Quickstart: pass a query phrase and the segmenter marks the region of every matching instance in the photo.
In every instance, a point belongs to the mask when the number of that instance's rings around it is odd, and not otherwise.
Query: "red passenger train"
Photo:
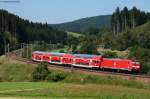
[[[48,62],[52,64],[56,64],[71,65],[77,67],[91,68],[95,68],[102,69],[102,68],[106,69],[123,70],[132,72],[135,71],[133,72],[138,72],[140,70],[140,66],[139,62],[133,62],[133,61],[129,59],[125,59],[109,58],[105,58],[102,56],[95,55],[83,54],[69,54],[65,53],[49,52],[40,51],[36,51],[32,53],[32,60],[35,61],[40,62],[44,61]]]

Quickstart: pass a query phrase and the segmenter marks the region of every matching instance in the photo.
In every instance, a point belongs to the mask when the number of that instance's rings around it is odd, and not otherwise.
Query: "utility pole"
[[[25,49],[25,43],[22,44],[23,48],[22,53],[22,57],[24,57]]]
[[[28,44],[26,44],[26,58],[28,58]]]
[[[9,61],[9,58],[10,46],[8,42],[7,47],[7,57]]]
[[[30,44],[31,46],[31,58],[32,56],[33,47],[32,44]]]
[[[6,41],[4,37],[4,53],[6,56],[7,50]]]
[[[23,53],[23,43],[21,43],[21,56],[19,57],[22,57]]]

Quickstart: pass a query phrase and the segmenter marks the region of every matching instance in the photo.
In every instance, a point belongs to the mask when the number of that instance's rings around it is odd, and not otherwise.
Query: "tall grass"
[[[39,82],[37,83],[30,82],[26,83],[0,83],[0,97],[31,97],[45,99],[52,99],[50,98],[60,99],[64,98],[65,99],[71,99],[69,98],[80,99],[149,99],[150,95],[150,90],[144,89],[131,88],[119,86],[107,85],[88,84],[79,84],[61,83],[55,83]],[[19,92],[17,91],[20,90]]]
[[[126,80],[123,79],[118,77],[110,76],[101,76],[91,75],[85,74],[73,73],[69,73],[66,75],[68,75],[63,81],[63,82],[70,83],[86,84],[101,84],[114,85],[125,86],[129,87],[142,88],[150,88],[150,84],[147,84],[136,81],[136,79]]]
[[[33,71],[33,67],[28,65],[29,64],[24,65],[26,64],[20,64],[8,62],[2,62],[0,65],[0,81],[7,82],[20,81],[18,82],[23,81],[31,81],[32,79],[32,75],[31,75]]]

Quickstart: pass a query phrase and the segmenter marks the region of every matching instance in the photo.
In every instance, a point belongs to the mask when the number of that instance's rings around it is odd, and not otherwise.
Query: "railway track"
[[[146,82],[150,82],[150,76],[146,75],[142,75],[130,74],[121,73],[111,72],[102,71],[98,70],[94,70],[82,68],[78,68],[69,66],[57,65],[49,64],[48,67],[50,69],[60,70],[74,72],[74,71],[76,72],[95,75],[100,75],[111,76],[120,77],[126,80],[135,79],[139,81]],[[16,51],[15,51],[11,53],[10,52],[10,57],[18,61],[30,64],[36,65],[37,63],[38,62],[34,62],[30,60],[25,58],[21,58],[20,55],[21,57],[20,53],[20,50]]]

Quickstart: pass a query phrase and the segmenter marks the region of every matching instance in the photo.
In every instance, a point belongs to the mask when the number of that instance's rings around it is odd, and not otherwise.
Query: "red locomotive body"
[[[104,58],[102,62],[101,63],[101,68],[115,69],[126,70],[131,71],[131,65],[132,67],[131,60],[121,59],[114,59]]]
[[[103,62],[102,60],[100,68],[114,69],[121,70],[131,71],[135,70],[135,71],[139,70],[140,66],[139,64],[133,64],[136,63],[131,60],[127,59],[115,59],[103,58]]]
[[[132,71],[135,72],[139,72],[140,68],[140,63],[138,62],[132,62]]]

